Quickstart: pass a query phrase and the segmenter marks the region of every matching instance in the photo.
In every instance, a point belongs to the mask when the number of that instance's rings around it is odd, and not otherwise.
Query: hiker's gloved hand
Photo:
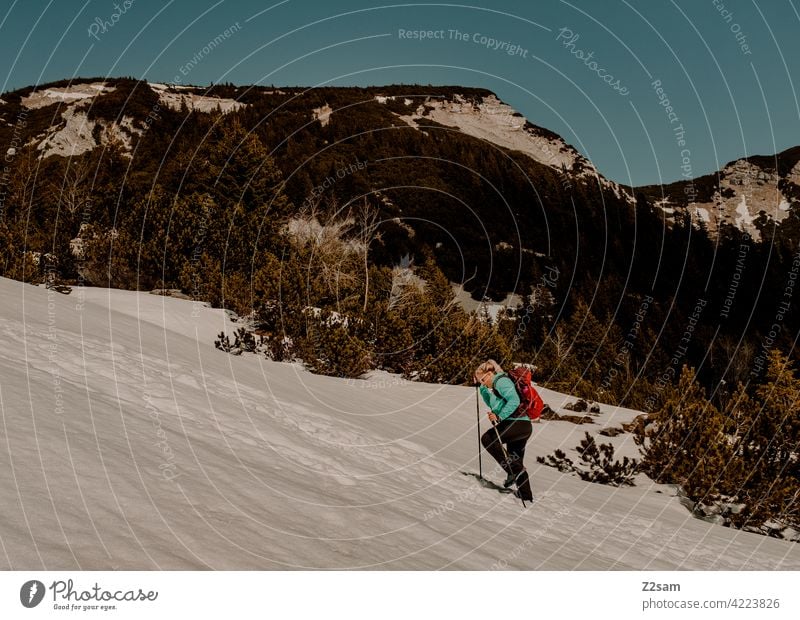
[[[488,415],[489,421],[493,424],[497,422],[498,420],[498,418],[496,414],[492,412],[489,412]]]

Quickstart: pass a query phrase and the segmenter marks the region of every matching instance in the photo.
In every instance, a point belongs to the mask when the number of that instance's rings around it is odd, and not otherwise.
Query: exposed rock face
[[[618,196],[633,200],[632,195],[616,183],[607,179],[600,174],[591,162],[556,134],[531,123],[522,115],[493,95],[482,97],[478,100],[466,98],[457,94],[451,99],[428,98],[409,115],[398,115],[401,120],[413,127],[418,128],[417,120],[426,118],[440,124],[453,127],[469,135],[499,146],[524,153],[536,161],[582,180],[595,180]],[[388,98],[379,96],[375,100],[384,104]],[[406,99],[404,103],[408,106],[412,100]]]
[[[782,179],[797,189],[800,178],[800,170],[796,164],[788,176],[782,178],[776,170],[764,169],[745,160],[738,160],[726,166],[720,173],[718,187],[711,202],[689,204],[690,212],[693,218],[702,218],[712,235],[717,232],[721,223],[731,224],[758,239],[761,235],[753,222],[762,213],[778,223],[788,216],[791,199],[781,191]]]
[[[715,236],[723,225],[733,226],[749,234],[756,240],[761,240],[759,222],[773,221],[779,223],[788,217],[792,205],[800,202],[800,152],[795,148],[772,157],[757,157],[736,160],[726,165],[719,173],[694,180],[698,198],[692,201],[685,200],[689,184],[685,182],[677,183],[660,188],[653,186],[642,188],[653,200],[654,204],[664,210],[669,218],[673,218],[684,209],[696,225],[703,223],[711,235]]]
[[[413,121],[425,117],[438,123],[458,128],[462,132],[498,145],[525,153],[540,163],[574,172],[581,172],[585,169],[595,172],[594,166],[574,149],[554,134],[548,136],[545,131],[533,126],[511,107],[493,96],[485,97],[479,102],[470,101],[456,94],[453,100],[428,99],[413,112],[406,120]]]
[[[40,159],[52,156],[77,156],[113,142],[120,144],[124,152],[130,154],[133,148],[134,138],[143,135],[147,122],[126,114],[113,120],[92,119],[89,114],[92,105],[101,97],[117,89],[104,82],[74,84],[63,87],[51,87],[35,90],[20,99],[20,107],[32,111],[59,104],[61,108],[52,125],[27,142],[36,146]],[[149,83],[150,88],[159,95],[159,106],[179,111],[184,104],[190,110],[201,112],[219,111],[224,114],[243,108],[244,104],[233,99],[210,96],[189,92],[193,87]],[[8,157],[16,155],[17,149],[13,147],[6,151]]]

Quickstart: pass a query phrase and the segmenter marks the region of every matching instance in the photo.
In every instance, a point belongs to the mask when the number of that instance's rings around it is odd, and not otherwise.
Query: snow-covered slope
[[[221,311],[198,307],[190,301],[105,289],[75,289],[69,296],[0,278],[0,490],[0,567],[12,569],[278,569],[282,568],[489,569],[493,567],[563,569],[800,569],[800,547],[791,543],[728,529],[691,518],[670,489],[641,480],[638,487],[619,489],[590,484],[535,464],[535,456],[576,445],[586,427],[557,421],[537,425],[527,458],[537,502],[524,512],[515,498],[483,488],[460,471],[477,471],[474,391],[470,388],[409,383],[382,373],[365,380],[347,381],[311,375],[295,364],[272,363],[254,356],[235,357],[213,349],[213,337],[221,330],[235,327]],[[637,412],[605,408],[593,430],[630,420]],[[566,398],[544,389],[545,400],[558,409]],[[613,438],[623,453],[634,453],[627,435]],[[501,478],[484,458],[484,471]]]

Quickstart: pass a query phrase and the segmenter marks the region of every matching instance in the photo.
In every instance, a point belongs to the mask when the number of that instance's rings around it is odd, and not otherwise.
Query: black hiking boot
[[[515,479],[516,491],[516,496],[525,501],[533,501],[533,496],[527,471],[524,467],[519,473]]]
[[[516,474],[512,472],[507,474],[507,478],[505,480],[503,484],[504,488],[509,488],[514,484],[520,482],[524,474],[526,474],[526,469],[523,468],[520,472],[516,473]]]
[[[532,503],[535,501],[535,497],[531,494],[526,495],[522,494],[520,490],[516,489],[511,493],[516,497],[527,503]]]

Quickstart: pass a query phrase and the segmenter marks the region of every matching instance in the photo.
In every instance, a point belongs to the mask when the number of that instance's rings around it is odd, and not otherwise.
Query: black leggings
[[[518,476],[517,485],[523,495],[529,497],[531,493],[527,473],[520,475],[525,469],[523,462],[526,444],[532,433],[532,425],[529,419],[500,421],[495,428],[490,428],[481,437],[481,443],[490,455],[499,463],[506,473]],[[506,444],[509,458],[507,463],[502,448],[501,442]],[[498,442],[498,432],[500,437]]]
[[[508,473],[518,473],[524,469],[523,461],[526,444],[532,433],[532,426],[530,420],[510,420],[500,421],[497,426],[486,431],[481,438],[481,443],[487,451],[503,468]],[[507,447],[510,463],[506,463],[501,444],[498,440],[498,432],[501,440]]]

